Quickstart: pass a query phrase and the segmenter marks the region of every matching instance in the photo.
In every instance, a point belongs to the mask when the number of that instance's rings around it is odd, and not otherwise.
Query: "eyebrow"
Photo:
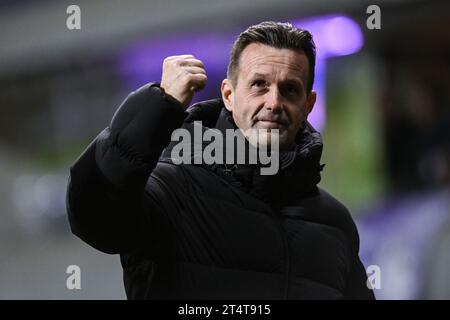
[[[268,76],[270,74],[260,73],[255,73],[250,76],[250,79],[259,78],[264,78]],[[302,84],[302,80],[299,78],[289,78],[282,82],[298,82],[296,83]]]
[[[252,79],[256,78],[267,77],[267,74],[258,73],[254,73],[250,78]]]
[[[282,82],[285,82],[294,83],[298,85],[303,89],[303,82],[301,79],[293,78],[289,78]],[[256,78],[265,78],[269,75],[265,73],[261,73],[255,72],[257,73],[252,74],[250,78],[249,79],[250,81],[255,79]]]

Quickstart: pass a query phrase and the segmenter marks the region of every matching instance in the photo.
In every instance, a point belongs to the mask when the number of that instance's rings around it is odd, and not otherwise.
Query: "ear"
[[[306,116],[308,116],[311,112],[312,111],[316,101],[317,96],[316,92],[312,90],[308,95],[306,103]]]
[[[221,87],[222,99],[227,110],[231,112],[233,111],[234,90],[230,79],[224,79],[222,82]]]

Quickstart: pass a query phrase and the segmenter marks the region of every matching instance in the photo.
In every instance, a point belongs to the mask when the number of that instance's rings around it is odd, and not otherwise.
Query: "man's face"
[[[229,78],[222,81],[222,97],[227,109],[232,112],[233,118],[237,126],[243,131],[250,129],[279,129],[279,141],[281,150],[292,146],[302,123],[313,108],[316,98],[315,92],[306,93],[309,68],[308,60],[305,54],[288,49],[280,49],[257,43],[252,43],[245,48],[241,54],[237,79],[237,83],[233,86]]]

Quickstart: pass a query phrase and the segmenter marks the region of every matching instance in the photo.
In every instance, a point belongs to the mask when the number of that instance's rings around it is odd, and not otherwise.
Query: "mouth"
[[[266,129],[282,129],[286,128],[286,123],[283,121],[276,119],[269,119],[265,118],[267,119],[261,119],[257,120],[256,126],[259,128]]]

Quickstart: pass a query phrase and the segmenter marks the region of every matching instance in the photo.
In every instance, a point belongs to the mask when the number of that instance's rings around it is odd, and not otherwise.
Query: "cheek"
[[[255,113],[257,102],[254,97],[250,96],[252,95],[247,94],[247,95],[236,96],[234,107],[235,113],[235,117],[239,118],[240,122],[243,123],[249,123]]]
[[[232,116],[235,123],[239,128],[245,127],[245,106],[242,100],[235,96],[233,100],[233,107]]]
[[[290,131],[295,132],[301,127],[302,123],[306,118],[306,111],[305,106],[304,106],[300,108],[299,106],[295,106],[295,107],[291,109],[289,109],[288,113],[287,111],[290,122]]]
[[[298,105],[294,105],[296,106],[293,106],[288,109],[288,113],[290,120],[294,123],[300,122],[304,119],[305,115],[305,108],[304,106],[300,107]]]

